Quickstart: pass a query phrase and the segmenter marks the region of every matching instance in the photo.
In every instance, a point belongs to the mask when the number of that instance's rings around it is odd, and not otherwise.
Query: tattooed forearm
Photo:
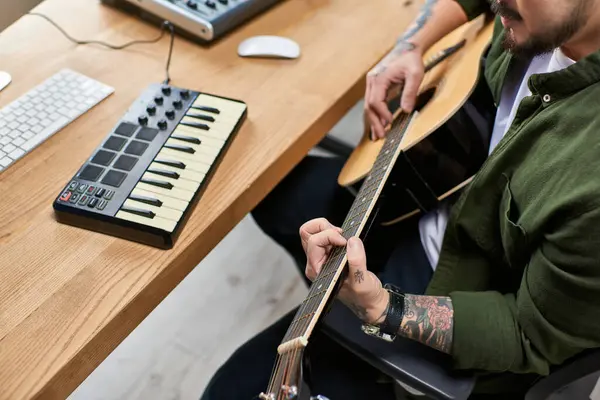
[[[357,270],[354,274],[354,278],[356,283],[359,284],[363,282],[364,280],[364,275],[363,271],[359,270]]]
[[[364,321],[367,317],[367,310],[363,307],[353,303],[352,303],[348,305],[349,307],[357,317]]]
[[[395,55],[399,55],[405,52],[408,52],[413,50],[417,47],[414,43],[403,41],[405,42],[398,42],[393,49],[392,48],[391,54]]]
[[[432,11],[434,7],[438,0],[426,0],[426,1],[422,8],[420,13],[411,27],[407,30],[405,34],[400,37],[397,42],[399,44],[406,42],[409,38],[413,37],[416,33],[420,31],[432,15]]]
[[[411,295],[407,294],[405,297],[405,313],[400,328],[399,334],[420,342],[448,354],[450,353],[452,345],[453,331],[453,306],[450,297],[442,297]]]

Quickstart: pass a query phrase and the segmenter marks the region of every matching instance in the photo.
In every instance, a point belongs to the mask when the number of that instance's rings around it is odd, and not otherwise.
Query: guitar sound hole
[[[431,100],[435,93],[438,87],[433,87],[421,93],[418,97],[416,101],[415,110],[419,111]],[[388,107],[390,111],[394,114],[398,110],[400,106],[401,95],[394,97],[388,101]]]
[[[417,98],[415,106],[415,110],[419,111],[426,106],[433,97],[437,89],[437,87],[433,87],[429,89],[420,94]]]

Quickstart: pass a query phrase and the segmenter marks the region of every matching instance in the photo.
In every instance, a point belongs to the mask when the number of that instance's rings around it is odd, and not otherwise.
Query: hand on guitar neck
[[[384,323],[390,307],[390,294],[376,275],[367,269],[366,254],[362,241],[356,237],[344,238],[342,229],[333,225],[323,217],[306,222],[300,229],[301,242],[307,257],[306,275],[311,281],[315,280],[332,251],[336,247],[346,246],[348,273],[338,293],[338,298],[364,322],[373,325],[380,325]],[[404,300],[403,315],[397,334],[420,342],[445,353],[451,353],[453,326],[453,307],[450,297],[441,297],[403,294]]]
[[[366,256],[362,241],[354,236],[347,241],[342,234],[342,229],[333,225],[323,218],[318,218],[305,223],[300,229],[301,241],[307,256],[306,275],[309,280],[314,281],[334,246],[347,246],[348,268],[348,274],[339,291],[338,298],[356,314],[363,321],[374,324],[382,322],[385,316],[386,307],[389,301],[389,295],[376,275],[366,269]]]

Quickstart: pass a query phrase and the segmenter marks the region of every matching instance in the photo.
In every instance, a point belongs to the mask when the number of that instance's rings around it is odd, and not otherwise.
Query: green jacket
[[[486,371],[515,378],[545,375],[554,366],[586,349],[600,347],[600,83],[600,51],[561,71],[532,76],[528,83],[533,94],[522,101],[511,126],[478,173],[453,206],[437,268],[428,289],[430,295],[450,295],[455,309],[455,315],[452,357],[456,368]],[[484,76],[498,104],[505,76],[516,58],[503,50],[501,43],[502,26],[497,18],[492,43],[486,62]],[[490,9],[487,0],[458,0],[471,19]]]

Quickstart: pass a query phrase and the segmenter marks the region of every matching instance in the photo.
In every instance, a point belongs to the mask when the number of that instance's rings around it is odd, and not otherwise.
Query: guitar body
[[[483,77],[481,61],[489,45],[492,36],[493,24],[488,23],[474,35],[473,31],[478,29],[484,20],[476,19],[451,33],[441,40],[425,55],[426,59],[466,38],[467,42],[462,49],[443,61],[427,74],[420,88],[416,107],[417,113],[402,140],[401,151],[385,191],[386,202],[377,219],[384,225],[393,224],[434,208],[443,200],[459,193],[470,181],[487,157],[496,109],[491,94]],[[386,139],[372,141],[365,121],[365,134],[345,164],[338,178],[338,183],[342,186],[352,188],[360,185],[371,169]],[[398,109],[399,101],[397,97],[389,101],[388,105],[392,111]]]

